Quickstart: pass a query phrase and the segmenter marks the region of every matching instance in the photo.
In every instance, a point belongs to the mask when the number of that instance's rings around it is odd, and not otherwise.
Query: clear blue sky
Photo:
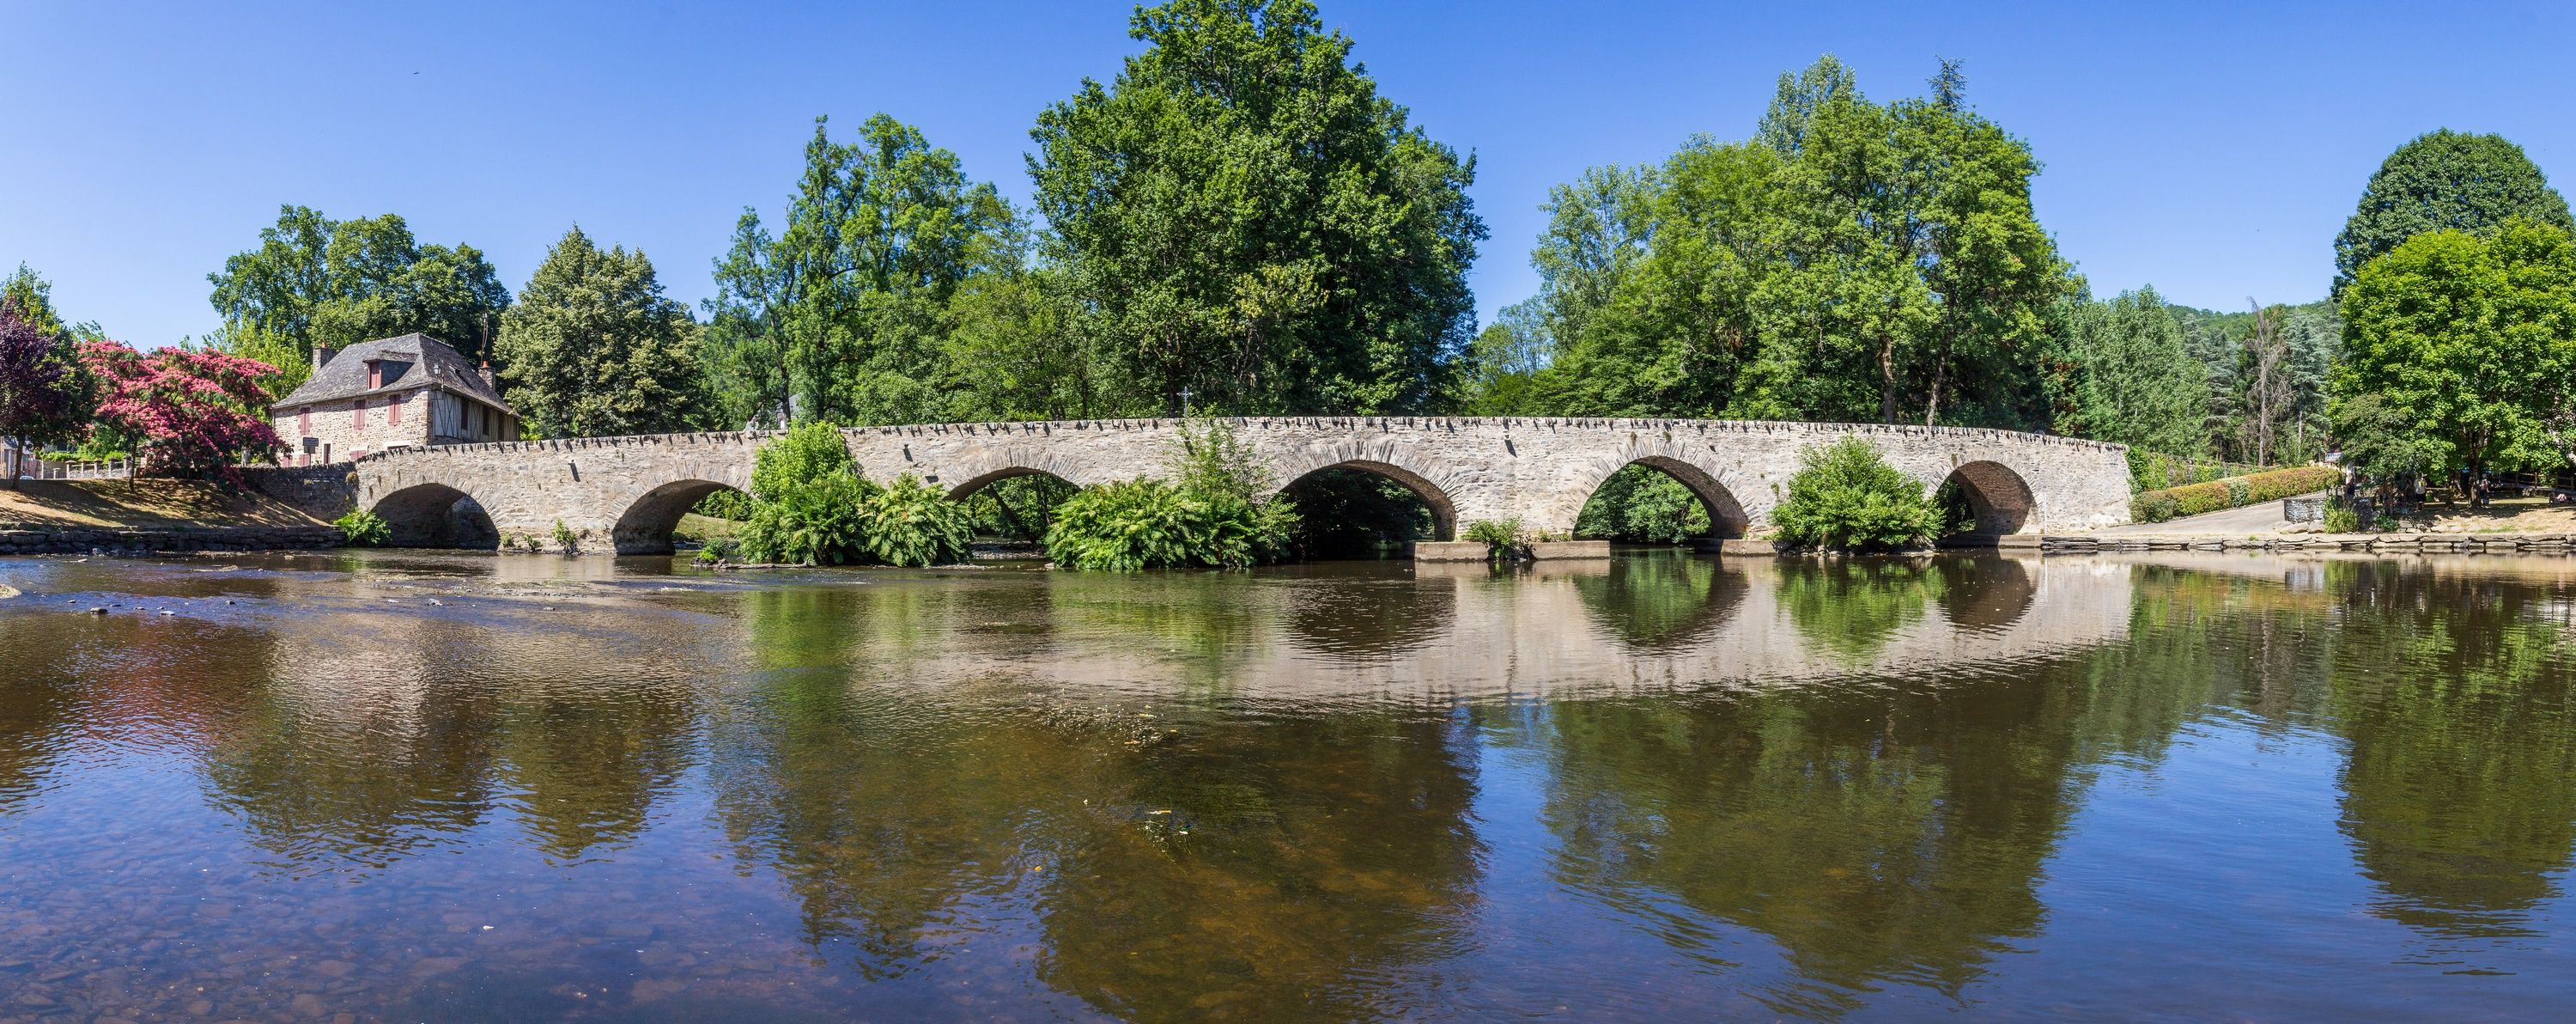
[[[0,160],[0,271],[24,261],[53,280],[62,311],[139,344],[165,343],[215,327],[205,276],[292,202],[344,217],[400,212],[424,240],[482,247],[514,292],[569,224],[650,254],[673,296],[695,304],[741,207],[781,207],[813,115],[851,124],[885,110],[959,153],[970,173],[1025,201],[1027,130],[1038,110],[1131,54],[1126,3],[163,4],[0,0],[0,96],[8,96],[7,157]],[[2403,140],[2436,127],[2506,134],[2565,186],[2576,179],[2575,9],[2563,4],[2078,4],[1322,3],[1323,19],[1356,39],[1358,57],[1433,136],[1479,159],[1474,201],[1493,232],[1471,277],[1483,316],[1535,289],[1526,258],[1547,188],[1591,164],[1656,161],[1693,132],[1748,136],[1778,74],[1832,50],[1858,69],[1864,90],[1881,99],[1917,94],[1937,55],[1964,59],[1974,105],[2032,144],[2047,168],[2036,184],[2040,219],[2102,294],[2151,282],[2175,301],[2213,307],[2320,298],[2332,274],[2331,241],[2377,162]]]

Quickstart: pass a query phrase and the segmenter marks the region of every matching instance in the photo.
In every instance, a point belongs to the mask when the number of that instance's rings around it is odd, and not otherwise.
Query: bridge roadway
[[[1282,487],[1316,471],[1341,467],[1378,474],[1411,489],[1431,508],[1441,538],[1473,520],[1516,518],[1531,528],[1565,532],[1602,481],[1626,465],[1645,463],[1681,481],[1712,510],[1720,536],[1740,536],[1763,525],[1805,450],[1850,434],[1869,439],[1900,470],[1931,489],[1953,479],[1962,485],[1983,533],[2007,534],[2094,528],[2127,522],[2129,489],[2123,445],[1999,430],[1898,425],[1639,419],[1391,417],[1254,417],[1229,420]],[[338,482],[346,506],[372,510],[390,522],[398,544],[490,547],[504,538],[558,549],[557,523],[586,550],[667,553],[679,516],[717,489],[745,489],[763,433],[735,432],[592,438],[394,449],[360,458]],[[1158,419],[875,426],[841,431],[862,473],[883,482],[909,473],[962,498],[999,479],[1045,473],[1082,486],[1159,474],[1176,445],[1182,420]]]

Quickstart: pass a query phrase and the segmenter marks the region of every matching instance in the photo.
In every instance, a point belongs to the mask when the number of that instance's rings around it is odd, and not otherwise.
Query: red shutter
[[[388,425],[399,425],[404,402],[401,398],[390,399],[386,409]]]
[[[366,413],[367,401],[362,398],[356,400],[353,406],[353,412],[352,427],[363,429],[366,425]]]
[[[298,416],[298,430],[299,434],[308,436],[312,434],[310,406],[300,409]]]

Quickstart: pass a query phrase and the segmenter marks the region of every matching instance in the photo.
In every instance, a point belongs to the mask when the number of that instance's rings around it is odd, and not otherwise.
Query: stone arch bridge
[[[1655,467],[1686,485],[1711,509],[1721,537],[1761,529],[1805,449],[1853,434],[1875,443],[1894,466],[1929,488],[1957,480],[1987,535],[2063,531],[2127,522],[2129,490],[2124,446],[2002,430],[1886,425],[1643,419],[1379,417],[1253,417],[1228,420],[1267,466],[1277,487],[1324,469],[1355,469],[1393,479],[1423,498],[1444,538],[1466,521],[1513,518],[1534,529],[1569,531],[1586,501],[1609,475],[1632,463]],[[638,553],[667,552],[679,516],[719,488],[747,489],[755,452],[767,435],[743,431],[399,448],[358,459],[343,481],[347,506],[375,511],[392,525],[397,543],[488,547],[503,539],[558,549],[558,524],[585,549]],[[962,498],[999,479],[1045,473],[1081,486],[1157,474],[1176,444],[1183,420],[1157,419],[882,426],[844,429],[843,436],[864,475],[885,482],[909,472]]]

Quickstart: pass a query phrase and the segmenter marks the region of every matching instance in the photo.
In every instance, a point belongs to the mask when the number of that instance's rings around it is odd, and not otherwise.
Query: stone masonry
[[[1962,482],[1983,533],[1998,535],[2084,529],[2127,522],[2129,493],[2125,449],[2119,445],[1998,430],[1892,425],[1629,419],[1386,417],[1258,417],[1229,420],[1266,463],[1277,487],[1320,469],[1343,467],[1375,472],[1413,489],[1433,511],[1443,538],[1473,520],[1516,518],[1531,528],[1566,532],[1593,491],[1618,468],[1641,462],[1673,475],[1715,510],[1722,536],[1761,530],[1804,450],[1852,433],[1874,442],[1897,468],[1931,488],[1953,479]],[[557,523],[585,549],[640,553],[670,550],[670,530],[693,504],[719,488],[746,488],[760,433],[699,433],[428,447],[371,454],[351,466],[349,501],[387,518],[401,543],[488,546],[504,541],[554,548]],[[910,473],[961,498],[996,480],[1044,472],[1081,486],[1158,474],[1176,444],[1180,421],[1164,419],[865,427],[842,432],[863,473],[882,482]]]

